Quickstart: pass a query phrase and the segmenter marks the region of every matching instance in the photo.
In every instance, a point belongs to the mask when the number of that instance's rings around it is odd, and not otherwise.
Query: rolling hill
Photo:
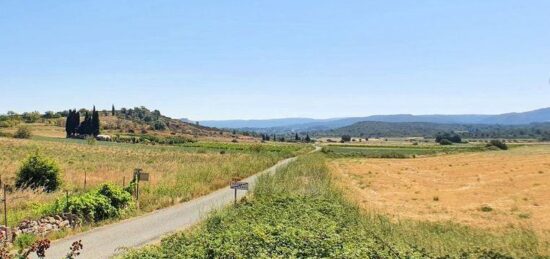
[[[531,111],[515,113],[508,113],[493,115],[465,114],[461,115],[415,115],[407,114],[385,115],[375,115],[363,117],[355,117],[322,119],[300,118],[270,119],[266,120],[229,120],[217,121],[213,120],[201,121],[201,125],[220,128],[230,128],[262,132],[277,132],[300,131],[317,131],[334,129],[351,125],[358,122],[368,121],[389,122],[419,122],[449,124],[492,124],[515,125],[534,123],[550,122],[550,107]]]
[[[430,138],[434,136],[439,132],[455,132],[464,137],[471,138],[525,138],[550,139],[550,122],[546,123],[536,123],[516,125],[486,124],[450,124],[423,122],[384,122],[366,121],[356,123],[345,127],[317,132],[313,135],[318,136],[327,136],[336,137],[344,135],[349,135],[355,137],[426,137]]]

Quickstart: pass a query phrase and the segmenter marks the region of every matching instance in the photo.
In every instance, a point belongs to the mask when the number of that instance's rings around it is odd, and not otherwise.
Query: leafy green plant
[[[19,253],[22,253],[23,250],[29,248],[36,240],[36,236],[27,233],[18,234],[13,243],[14,245],[17,249]]]
[[[25,139],[29,139],[32,137],[32,133],[29,127],[25,126],[20,126],[14,134],[13,136],[14,138]]]
[[[17,174],[15,186],[18,188],[30,188],[34,189],[43,187],[46,192],[52,192],[58,189],[61,184],[60,171],[59,167],[53,160],[43,157],[40,154],[36,153],[27,158],[23,163]]]
[[[64,212],[69,212],[75,214],[88,221],[99,221],[120,216],[123,210],[129,206],[132,200],[131,195],[120,187],[110,184],[105,184],[96,189],[79,195],[70,196],[67,202],[67,198],[59,198],[50,208],[46,208],[46,213],[53,214],[58,214]]]
[[[111,205],[117,209],[122,209],[126,208],[129,204],[131,202],[132,198],[131,194],[123,189],[115,185],[111,184],[103,184],[98,190],[98,194],[102,195],[106,197],[110,200]]]

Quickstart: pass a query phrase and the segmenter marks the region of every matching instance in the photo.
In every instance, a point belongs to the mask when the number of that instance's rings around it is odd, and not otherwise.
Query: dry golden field
[[[450,221],[484,229],[497,230],[520,228],[531,229],[546,242],[550,242],[550,145],[519,146],[507,151],[496,151],[447,155],[412,159],[360,159],[356,158],[338,159],[331,161],[330,166],[337,183],[349,197],[359,203],[364,209],[385,214],[395,219],[407,219],[442,222]]]

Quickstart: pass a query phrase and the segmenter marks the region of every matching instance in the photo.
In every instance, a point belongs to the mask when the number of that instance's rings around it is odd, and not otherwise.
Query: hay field
[[[362,208],[387,215],[395,219],[409,219],[422,221],[443,222],[449,221],[477,228],[492,230],[529,229],[534,231],[547,245],[550,240],[550,145],[533,145],[514,148],[508,151],[496,151],[476,153],[468,153],[409,159],[364,159],[352,158],[331,160],[330,166],[337,183],[345,191],[347,196],[359,203]]]

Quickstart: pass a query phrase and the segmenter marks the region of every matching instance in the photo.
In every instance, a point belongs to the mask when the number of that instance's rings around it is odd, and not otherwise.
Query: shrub
[[[31,138],[32,134],[31,130],[27,127],[26,126],[22,126],[18,128],[14,135],[14,138],[24,139],[28,139]]]
[[[99,188],[98,193],[108,198],[113,206],[114,207],[118,209],[125,209],[132,199],[130,193],[115,185],[109,184],[105,184]]]
[[[502,150],[507,150],[508,148],[508,146],[503,142],[499,140],[491,140],[487,145],[487,147],[496,147]]]
[[[490,207],[491,206],[486,205],[483,205],[480,209],[480,211],[485,212],[490,212],[494,210]]]
[[[68,213],[69,212],[77,215],[80,217],[90,221],[97,221],[117,216],[118,212],[116,208],[111,205],[110,200],[106,196],[100,195],[96,192],[89,192],[82,195],[69,197],[68,204],[64,204],[65,206],[58,206],[57,212],[62,212],[66,206]]]
[[[440,145],[452,145],[453,143],[453,142],[447,139],[441,139],[439,142]]]
[[[47,192],[52,192],[58,189],[61,184],[60,174],[60,170],[57,164],[52,160],[43,157],[36,153],[27,158],[23,163],[17,174],[16,182],[15,184],[17,188],[26,188],[28,187],[33,189],[42,188]]]
[[[350,142],[351,140],[351,136],[349,135],[344,135],[341,137],[341,141],[344,142]]]
[[[25,249],[29,247],[36,241],[36,237],[34,235],[26,233],[18,234],[14,241],[14,244],[20,254],[24,249]]]
[[[438,133],[436,136],[435,141],[438,143],[445,139],[451,142],[456,143],[461,143],[462,139],[461,138],[458,134],[445,132],[443,133]]]
[[[57,214],[64,212],[69,212],[89,221],[98,221],[119,216],[123,210],[130,205],[132,198],[130,193],[115,185],[109,184],[105,184],[96,189],[82,194],[69,197],[68,201],[63,197],[58,199],[46,213]]]

